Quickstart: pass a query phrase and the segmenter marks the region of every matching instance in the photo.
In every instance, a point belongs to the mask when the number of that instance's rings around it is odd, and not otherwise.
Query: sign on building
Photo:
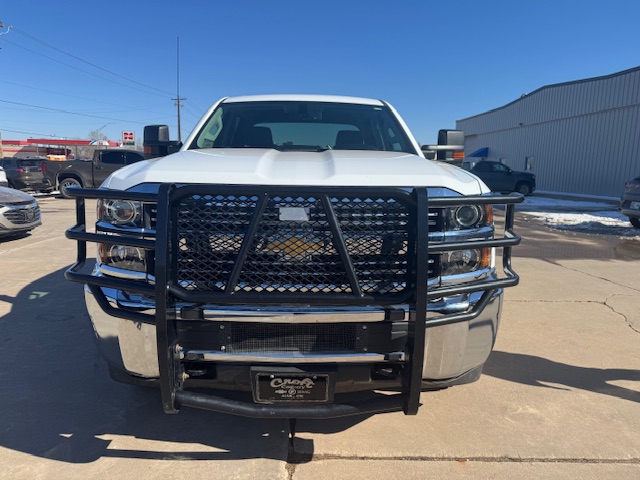
[[[123,131],[122,134],[122,141],[123,145],[127,146],[128,145],[135,145],[135,139],[134,132],[132,131]]]

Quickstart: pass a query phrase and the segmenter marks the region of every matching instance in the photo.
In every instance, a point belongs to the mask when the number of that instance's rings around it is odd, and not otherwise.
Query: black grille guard
[[[478,316],[499,289],[517,285],[520,279],[511,266],[511,248],[520,243],[520,238],[513,230],[515,206],[525,198],[519,194],[502,195],[498,194],[429,198],[427,187],[404,188],[386,187],[312,187],[224,185],[189,185],[161,184],[158,194],[96,189],[69,188],[67,193],[76,199],[76,224],[66,231],[67,238],[77,241],[77,259],[65,272],[65,279],[86,284],[103,310],[110,315],[132,321],[156,325],[161,394],[166,413],[176,413],[181,405],[244,416],[270,418],[326,418],[369,413],[402,410],[407,414],[416,414],[419,406],[426,328],[471,320]],[[337,404],[298,406],[249,404],[183,390],[176,332],[176,305],[178,301],[199,304],[213,304],[366,305],[383,306],[405,304],[410,308],[402,393],[356,404]],[[268,292],[245,292],[236,290],[237,280],[257,230],[265,202],[273,196],[302,196],[311,196],[321,200],[332,235],[332,239],[351,287],[348,293]],[[176,281],[177,256],[178,206],[180,200],[193,195],[226,195],[259,197],[259,201],[250,221],[227,287],[220,291],[195,292],[187,290]],[[357,274],[351,261],[337,216],[332,213],[331,199],[351,196],[388,198],[400,203],[409,211],[406,281],[406,288],[393,294],[366,294],[359,288]],[[429,244],[428,208],[456,207],[461,205],[505,205],[504,232],[502,238]],[[108,235],[86,231],[86,203],[87,199],[119,199],[157,203],[157,214],[155,240],[146,238],[141,234]],[[447,251],[494,247],[502,249],[503,277],[442,286],[427,286],[427,267],[429,256]],[[155,251],[155,285],[144,281],[92,275],[80,272],[86,263],[87,242],[113,243],[116,238],[118,244]],[[100,287],[104,287],[154,296],[156,301],[155,315],[111,306]],[[466,311],[427,318],[427,304],[430,299],[483,291],[481,298]]]

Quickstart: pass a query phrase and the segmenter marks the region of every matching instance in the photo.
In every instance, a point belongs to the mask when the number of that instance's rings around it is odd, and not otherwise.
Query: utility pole
[[[181,134],[181,125],[180,110],[183,105],[180,100],[185,100],[187,99],[178,95],[178,97],[172,100],[176,101],[175,105],[177,106],[177,119],[178,137],[178,141],[182,143]]]
[[[177,120],[178,136],[178,140],[181,144],[182,141],[181,136],[181,122],[180,111],[183,104],[180,102],[187,99],[183,97],[180,97],[179,88],[179,53],[180,49],[179,42],[179,37],[177,37],[177,94],[177,98],[171,100],[176,101],[175,105],[177,106]]]

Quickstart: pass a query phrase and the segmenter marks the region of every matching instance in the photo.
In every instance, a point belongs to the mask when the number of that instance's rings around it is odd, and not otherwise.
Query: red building
[[[64,155],[67,159],[79,156],[77,152],[78,147],[91,146],[122,147],[122,142],[103,141],[72,139],[57,140],[55,139],[47,139],[29,138],[26,140],[2,140],[2,150],[4,157],[24,157],[55,155]]]

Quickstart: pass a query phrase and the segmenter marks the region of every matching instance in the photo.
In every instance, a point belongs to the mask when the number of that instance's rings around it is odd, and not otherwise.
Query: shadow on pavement
[[[30,231],[28,232],[24,232],[9,234],[5,234],[1,236],[0,237],[0,245],[6,242],[9,242],[19,240],[26,237],[31,236],[31,232]]]
[[[640,370],[622,369],[606,369],[592,368],[570,365],[531,355],[513,353],[498,351],[493,351],[483,369],[483,374],[509,381],[534,386],[556,389],[562,388],[544,384],[549,383],[603,394],[634,402],[640,403],[640,393],[626,388],[610,384],[608,382],[621,380],[634,381],[640,381]]]
[[[81,286],[64,280],[61,269],[30,284],[14,298],[3,294],[1,300],[12,305],[9,313],[0,318],[0,354],[3,361],[0,367],[0,412],[0,446],[36,456],[71,463],[87,463],[106,457],[170,460],[224,460],[265,458],[286,461],[289,455],[288,442],[289,426],[287,420],[263,420],[229,416],[193,409],[183,409],[177,416],[163,413],[158,389],[122,385],[110,379],[106,365],[97,352],[92,328],[85,309]],[[347,430],[365,417],[357,417],[331,422],[331,430]]]

